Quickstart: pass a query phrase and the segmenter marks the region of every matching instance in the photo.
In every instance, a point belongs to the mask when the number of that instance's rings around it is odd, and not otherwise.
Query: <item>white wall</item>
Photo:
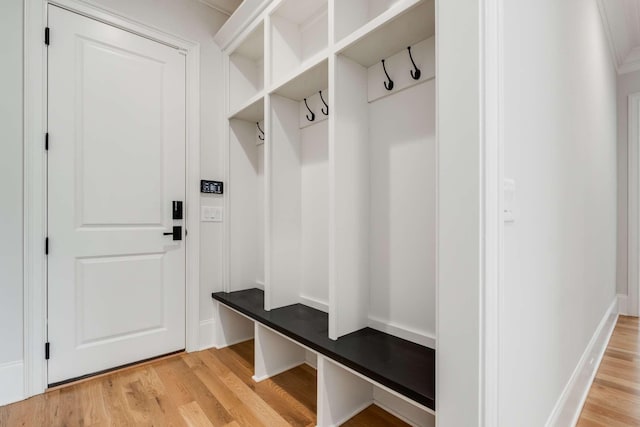
[[[23,9],[21,0],[5,0],[0,3],[0,44],[3,54],[0,67],[0,227],[2,234],[0,242],[0,364],[22,359],[22,199],[22,107],[22,33]]]
[[[625,295],[628,293],[627,272],[627,247],[628,193],[628,160],[627,156],[628,150],[628,95],[640,92],[640,71],[619,75],[618,79],[617,90],[618,126],[617,130],[618,142],[618,240],[617,285],[617,293]]]
[[[516,180],[516,222],[505,226],[503,306],[500,320],[502,327],[500,362],[500,426],[543,426],[544,425],[616,293],[616,225],[617,163],[616,140],[616,77],[596,2],[580,0],[506,0],[504,6],[505,176]]]
[[[23,0],[1,0],[0,5],[0,37],[3,55],[0,68],[0,141],[2,151],[0,155],[0,218],[2,233],[0,244],[0,367],[5,363],[22,359],[22,136],[22,70]],[[98,0],[93,2],[129,18],[162,30],[200,43],[201,107],[201,177],[209,179],[223,179],[221,152],[222,132],[220,128],[223,101],[222,54],[213,40],[213,36],[226,20],[227,16],[195,0]],[[222,223],[201,223],[200,319],[206,326],[200,330],[213,333],[212,325],[206,321],[214,317],[210,293],[222,289]],[[202,197],[202,205],[221,205],[223,200],[214,196]]]

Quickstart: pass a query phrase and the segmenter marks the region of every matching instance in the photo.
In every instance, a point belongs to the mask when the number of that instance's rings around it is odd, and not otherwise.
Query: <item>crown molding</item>
[[[230,17],[240,4],[242,0],[197,0],[201,3],[215,10]]]

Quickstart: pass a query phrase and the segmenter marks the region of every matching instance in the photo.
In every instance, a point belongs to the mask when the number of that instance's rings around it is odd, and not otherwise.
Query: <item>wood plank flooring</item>
[[[316,371],[305,364],[258,384],[253,381],[253,342],[249,341],[221,350],[211,350],[179,355],[140,366],[119,371],[73,385],[62,387],[30,399],[0,408],[0,427],[27,426],[66,427],[81,426],[182,426],[205,427],[218,426],[239,427],[316,426]],[[345,424],[350,427],[367,426],[407,426],[403,422],[375,406],[371,406]]]
[[[620,316],[592,386],[589,393],[578,423],[578,427],[589,427],[604,426],[609,427],[640,426],[640,319],[632,317]]]

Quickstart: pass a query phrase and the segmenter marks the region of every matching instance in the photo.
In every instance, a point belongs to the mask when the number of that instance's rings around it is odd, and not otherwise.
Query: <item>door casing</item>
[[[628,152],[628,207],[627,234],[628,238],[627,245],[627,294],[625,301],[621,301],[620,313],[637,317],[640,313],[640,186],[640,92],[628,95],[628,140],[627,144]]]
[[[46,153],[44,146],[44,137],[47,127],[47,49],[44,43],[44,29],[47,25],[47,9],[49,5],[54,5],[181,50],[186,56],[186,181],[185,226],[189,234],[185,241],[186,257],[186,352],[200,350],[199,324],[199,209],[200,150],[199,44],[132,20],[121,17],[116,12],[102,8],[81,0],[25,0],[24,65],[24,174],[23,224],[24,230],[24,293],[23,297],[24,339],[23,347],[24,367],[24,399],[44,392],[47,386],[47,366],[45,358],[45,350],[47,315],[47,267],[44,242],[47,235],[46,218],[47,213],[46,190],[47,186]],[[55,43],[54,29],[50,43]]]

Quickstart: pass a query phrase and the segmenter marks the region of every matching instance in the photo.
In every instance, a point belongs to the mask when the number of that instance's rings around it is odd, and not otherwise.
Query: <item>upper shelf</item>
[[[411,45],[435,35],[435,9],[434,0],[409,0],[396,2],[392,7],[346,37],[337,44],[336,51],[352,59],[367,68]]]
[[[320,55],[314,60],[309,62],[297,73],[283,80],[282,84],[276,86],[271,92],[294,100],[300,101],[304,98],[328,87],[328,60],[325,55]]]
[[[238,109],[230,113],[228,119],[238,119],[253,122],[263,121],[264,117],[264,93],[265,92],[261,91],[253,97],[248,100],[245,104],[241,105]]]

